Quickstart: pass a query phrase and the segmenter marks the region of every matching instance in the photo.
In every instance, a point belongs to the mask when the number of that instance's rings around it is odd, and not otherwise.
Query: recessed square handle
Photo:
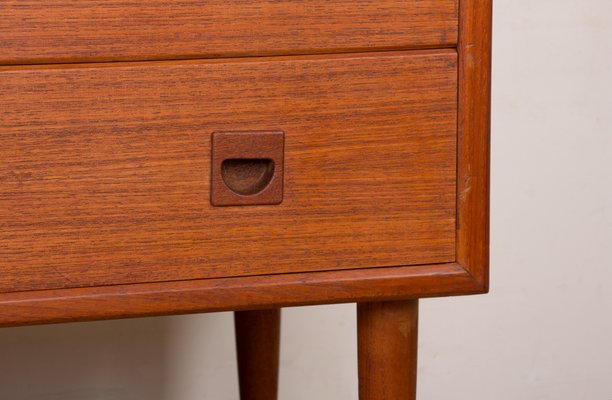
[[[283,199],[284,141],[284,131],[241,131],[239,132],[216,132],[212,134],[211,145],[212,150],[211,183],[211,203],[215,206],[261,205],[269,205],[280,204]]]

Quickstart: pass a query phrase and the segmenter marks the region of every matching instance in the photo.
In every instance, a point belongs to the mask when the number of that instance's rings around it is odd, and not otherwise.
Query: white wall
[[[488,296],[425,300],[421,304],[419,399],[525,400],[612,400],[612,157],[612,2],[606,0],[500,0],[495,2],[492,179],[492,292]],[[238,399],[231,314],[216,314],[4,329],[0,329],[0,400],[211,400]],[[353,305],[285,309],[283,331],[281,399],[357,399],[355,320]]]

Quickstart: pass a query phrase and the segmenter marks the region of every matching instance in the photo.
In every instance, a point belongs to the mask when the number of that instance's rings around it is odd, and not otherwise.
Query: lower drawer
[[[238,59],[234,60],[101,64],[0,69],[0,292],[234,276],[451,262],[455,259],[457,79],[456,53],[450,50],[352,55]],[[281,204],[218,207],[211,204],[211,134],[236,131],[284,132],[282,195]]]

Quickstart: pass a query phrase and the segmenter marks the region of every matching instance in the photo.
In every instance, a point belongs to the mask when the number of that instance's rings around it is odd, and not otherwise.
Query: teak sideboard
[[[164,0],[3,0],[0,5],[0,325],[4,326],[235,310],[241,398],[275,400],[277,392],[280,307],[355,301],[358,315],[359,392],[361,400],[415,399],[418,298],[485,293],[488,289],[488,257],[491,0]]]

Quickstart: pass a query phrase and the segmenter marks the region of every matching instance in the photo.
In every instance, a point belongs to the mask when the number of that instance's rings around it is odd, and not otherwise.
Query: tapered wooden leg
[[[271,310],[249,311],[234,312],[237,350],[240,396],[241,400],[277,400],[280,338],[280,308]]]
[[[408,300],[410,301],[380,302],[358,304],[358,353],[359,375],[359,400],[416,400],[418,318],[418,300]]]

